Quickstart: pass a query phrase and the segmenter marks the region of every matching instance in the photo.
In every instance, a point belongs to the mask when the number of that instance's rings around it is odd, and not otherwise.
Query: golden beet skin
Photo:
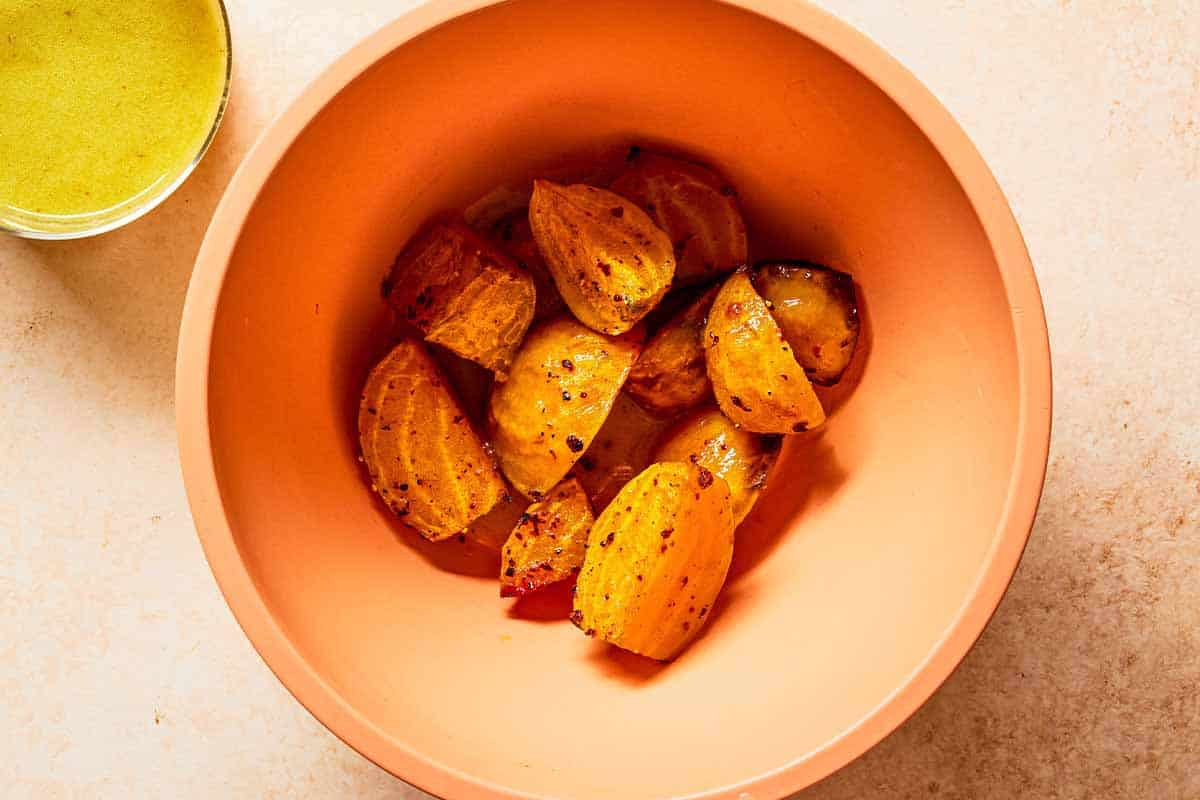
[[[705,280],[745,265],[748,257],[747,235],[734,190],[712,171],[698,164],[636,150],[628,168],[611,184],[612,191],[631,200],[647,211],[656,224],[668,234],[673,244],[677,265],[675,279],[676,286]]]
[[[387,505],[407,524],[419,531],[426,538],[434,541],[451,537],[491,510],[506,492],[504,481],[442,373],[421,343],[407,339],[396,346],[371,372],[362,393],[358,421],[360,446],[373,486]]]
[[[491,441],[502,469],[515,488],[532,499],[539,499],[562,479],[583,454],[603,424],[641,348],[636,336],[611,337],[600,334],[566,316],[536,326],[528,335],[513,363],[508,381],[495,385],[489,407]]]
[[[693,407],[711,395],[711,384],[708,377],[703,339],[708,313],[720,287],[712,287],[666,323],[650,340],[630,375],[626,390],[643,407],[662,416],[672,416]]]
[[[716,407],[708,407],[693,411],[664,434],[653,456],[655,462],[679,461],[696,464],[706,468],[725,480],[729,487],[734,525],[740,524],[749,513],[765,485],[782,443],[780,436],[755,434],[739,428]]]
[[[860,324],[853,281],[850,275],[808,262],[767,262],[756,267],[756,286],[765,300],[772,304],[771,312],[792,348],[796,358],[814,383],[826,386],[836,384],[853,357],[859,334]]]
[[[597,331],[613,335],[627,332],[659,302],[670,286],[676,268],[670,239],[635,203],[606,190],[581,184],[565,186],[543,180],[536,180],[528,214],[533,236],[565,303],[580,321]]]
[[[707,369],[719,407],[733,422],[752,432],[765,433],[793,433],[815,428],[825,421],[825,413],[810,383],[762,298],[756,292],[746,271],[738,271],[729,277],[722,286],[709,313],[705,336]]]
[[[399,315],[420,330],[426,340],[440,345],[491,370],[499,380],[505,379],[509,365],[533,318],[536,296],[532,278],[509,257],[463,224],[440,223],[431,227],[407,246],[397,259],[388,281],[390,303]]]
[[[679,462],[654,463],[626,485],[591,528],[584,565],[577,582],[572,621],[584,631],[614,645],[659,660],[671,660],[701,629],[725,580],[733,553],[734,531],[729,489],[724,480],[705,468]]]
[[[625,390],[618,394],[607,418],[589,447],[570,473],[579,479],[590,500],[594,511],[602,511],[625,484],[649,465],[656,442],[670,422],[652,415],[632,400]]]
[[[585,493],[577,480],[569,479],[552,489],[545,499],[529,506],[513,530],[503,548],[500,580],[502,597],[521,596],[574,576],[582,568],[588,534],[594,521],[592,510]]]

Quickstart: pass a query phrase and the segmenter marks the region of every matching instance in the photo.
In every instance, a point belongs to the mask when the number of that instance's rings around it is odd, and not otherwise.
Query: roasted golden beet
[[[725,480],[729,487],[734,525],[740,524],[751,510],[767,480],[770,471],[776,460],[781,444],[780,436],[755,434],[739,428],[715,406],[694,410],[664,434],[653,456],[655,462],[677,461],[693,463],[706,468]]]
[[[602,511],[625,484],[651,463],[651,455],[658,438],[670,423],[646,412],[623,390],[616,399],[608,416],[591,444],[570,473],[578,478],[588,495],[595,511]]]
[[[707,370],[719,407],[732,421],[750,431],[761,433],[793,433],[815,428],[825,421],[825,413],[811,385],[763,300],[755,290],[746,271],[740,270],[729,277],[722,286],[709,313],[705,336]]]
[[[746,229],[732,188],[711,170],[694,163],[635,150],[628,167],[611,185],[611,190],[631,200],[647,211],[656,224],[666,232],[673,243],[677,266],[674,283],[681,285],[710,278],[745,265],[748,257]]]
[[[538,322],[559,315],[566,307],[552,276],[533,238],[526,208],[522,208],[519,212],[506,216],[495,225],[491,232],[494,240],[507,252],[530,274],[536,289],[536,301],[534,321]]]
[[[826,386],[836,384],[853,357],[859,333],[860,325],[853,281],[850,275],[819,265],[801,261],[763,263],[756,267],[756,288],[771,305],[771,312],[794,352],[796,358],[814,383]]]
[[[463,210],[463,218],[466,224],[479,233],[487,235],[498,226],[506,217],[519,214],[525,216],[532,192],[532,182],[527,183],[503,184],[494,187]]]
[[[495,385],[489,407],[491,440],[504,473],[518,491],[535,500],[555,486],[581,457],[602,426],[641,348],[634,334],[614,338],[600,334],[565,316],[542,324],[530,332],[514,360],[508,382]]]
[[[486,450],[439,368],[421,343],[407,339],[396,346],[370,373],[362,394],[358,422],[361,449],[374,489],[400,518],[430,540],[443,540],[462,531],[492,509],[507,491],[493,457]]]
[[[528,215],[533,236],[565,303],[580,321],[597,331],[615,335],[628,331],[657,304],[669,288],[676,268],[670,238],[640,209],[630,201],[606,190],[581,184],[566,186],[538,179],[535,183]]]
[[[502,597],[521,596],[574,576],[582,568],[588,535],[594,519],[586,494],[577,480],[569,479],[554,487],[543,500],[529,506],[513,530],[503,548],[500,580]]]
[[[645,408],[663,416],[678,414],[696,405],[711,395],[711,386],[707,372],[703,336],[708,314],[719,287],[713,287],[671,319],[653,336],[632,370],[625,390]]]
[[[448,378],[450,387],[474,424],[482,426],[493,381],[492,373],[475,362],[464,358],[439,345],[431,345],[429,351],[444,375]]]
[[[398,258],[388,280],[390,302],[399,315],[420,330],[426,340],[440,345],[491,370],[500,381],[506,377],[508,367],[533,318],[536,296],[533,279],[504,253],[464,225],[441,223],[433,226],[408,245]]]
[[[734,527],[728,485],[706,468],[679,462],[654,463],[626,485],[591,528],[584,565],[577,582],[572,621],[584,631],[614,645],[655,659],[670,660],[699,632],[723,584],[732,557]]]
[[[506,494],[498,504],[487,514],[471,523],[464,532],[467,540],[492,553],[499,554],[514,528],[529,505],[528,501],[512,489],[508,489]]]

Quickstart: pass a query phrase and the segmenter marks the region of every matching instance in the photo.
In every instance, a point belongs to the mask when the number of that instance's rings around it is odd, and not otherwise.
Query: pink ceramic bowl
[[[982,160],[950,116],[912,76],[860,35],[809,5],[771,0],[564,3],[557,0],[433,0],[367,38],[311,85],[258,142],[229,187],[200,252],[187,302],[178,361],[178,425],[188,494],[207,556],[230,606],[264,659],[301,702],[347,743],[389,771],[436,794],[457,798],[764,798],[784,796],[829,774],[881,740],[932,694],[980,634],[1014,572],[1034,516],[1047,460],[1051,390],[1047,335],[1033,270],[1010,210]],[[869,334],[853,378],[827,399],[835,410],[823,435],[789,443],[772,486],[740,533],[731,577],[705,634],[675,663],[662,667],[589,641],[548,609],[500,602],[494,575],[464,567],[456,544],[426,546],[388,517],[366,488],[356,456],[354,418],[358,389],[386,329],[378,284],[396,252],[422,221],[567,153],[630,140],[666,143],[718,165],[737,188],[759,253],[827,261],[856,275]]]

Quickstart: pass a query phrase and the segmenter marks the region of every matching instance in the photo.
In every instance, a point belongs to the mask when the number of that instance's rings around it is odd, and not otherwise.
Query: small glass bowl
[[[156,182],[132,197],[106,209],[78,214],[54,214],[36,213],[0,204],[0,231],[28,239],[59,240],[77,239],[98,235],[123,226],[143,216],[158,206],[186,180],[206,153],[220,126],[228,101],[232,72],[232,42],[228,15],[224,0],[213,0],[220,13],[220,23],[225,36],[226,52],[225,71],[222,92],[210,129],[191,160],[177,173],[164,175]]]

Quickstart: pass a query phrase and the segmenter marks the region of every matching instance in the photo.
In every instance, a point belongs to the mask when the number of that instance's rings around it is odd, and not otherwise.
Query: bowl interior
[[[747,11],[699,0],[601,0],[564,7],[553,0],[517,0],[458,18],[397,48],[344,89],[301,134],[264,186],[236,243],[214,321],[208,395],[211,442],[225,516],[259,594],[296,651],[370,732],[337,731],[396,771],[416,757],[495,789],[581,799],[679,796],[731,786],[807,758],[852,728],[906,683],[947,632],[988,563],[1008,494],[1018,435],[1017,359],[1012,319],[995,257],[972,206],[939,153],[900,108],[858,72],[808,38]],[[758,256],[808,257],[854,273],[870,333],[852,383],[829,398],[837,407],[824,433],[789,442],[772,486],[740,533],[731,579],[704,635],[676,663],[662,667],[593,643],[555,615],[553,600],[518,608],[498,598],[496,580],[459,565],[461,545],[424,546],[374,502],[355,457],[354,418],[360,382],[387,341],[380,282],[397,250],[429,215],[470,202],[498,183],[527,176],[564,155],[631,141],[664,143],[717,165],[738,189]],[[436,789],[443,784],[425,774],[408,776]]]

